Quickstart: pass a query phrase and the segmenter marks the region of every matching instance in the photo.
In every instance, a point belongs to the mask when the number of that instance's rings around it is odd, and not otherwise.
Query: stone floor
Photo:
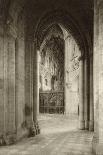
[[[39,122],[41,129],[41,134],[31,138],[24,139],[20,142],[19,142],[14,145],[3,147],[0,148],[0,155],[92,155],[92,144],[91,146],[93,134],[92,132],[82,131],[78,130],[78,121],[76,117],[75,116],[55,115],[39,115]]]

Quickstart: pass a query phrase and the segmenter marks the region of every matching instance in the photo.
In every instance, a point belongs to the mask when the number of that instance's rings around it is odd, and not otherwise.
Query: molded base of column
[[[87,120],[85,120],[85,130],[88,130],[89,128],[89,121]]]
[[[38,123],[36,122],[37,123],[33,123],[31,127],[28,128],[26,125],[24,128],[24,126],[21,128],[17,129],[17,131],[13,133],[7,133],[6,135],[6,133],[1,135],[0,138],[0,146],[8,145],[12,145],[13,144],[17,141],[19,141],[25,137],[32,137],[37,135],[40,134],[40,129]]]
[[[25,137],[28,137],[29,135],[29,129],[24,122],[20,127],[17,128],[15,132],[13,132],[5,133],[0,136],[0,146],[5,145],[11,145],[18,141],[19,141]]]
[[[17,141],[16,136],[16,134],[14,133],[8,133],[10,134],[5,134],[0,136],[0,146],[8,145],[12,145],[13,144]]]
[[[30,137],[40,134],[40,129],[38,123],[39,122],[37,122],[33,124],[29,131],[29,137]]]
[[[89,131],[94,131],[94,121],[89,121]]]
[[[85,121],[83,120],[84,121],[79,121],[79,128],[80,130],[84,130],[85,128]]]

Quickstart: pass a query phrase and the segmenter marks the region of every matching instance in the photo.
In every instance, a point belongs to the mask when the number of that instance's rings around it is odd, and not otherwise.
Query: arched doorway
[[[89,27],[86,21],[91,24],[93,23],[88,21],[87,11],[91,10],[91,6],[87,3],[88,8],[84,10],[85,6],[85,2],[80,1],[71,3],[70,6],[67,0],[65,5],[63,1],[57,2],[57,6],[53,8],[52,5],[46,5],[46,10],[45,9],[45,5],[41,4],[39,5],[40,2],[37,4],[39,8],[43,7],[43,9],[34,9],[36,4],[32,1],[22,1],[20,4],[19,1],[8,1],[6,5],[6,2],[1,12],[2,12],[2,21],[0,26],[2,31],[1,36],[1,44],[3,44],[1,51],[1,66],[2,70],[1,83],[1,95],[2,103],[1,114],[3,118],[1,116],[1,130],[3,135],[5,135],[9,132],[15,136],[16,134],[19,139],[24,134],[28,134],[30,130],[30,135],[34,135],[39,133],[38,123],[37,118],[37,111],[39,104],[39,84],[38,59],[40,47],[41,44],[49,27],[54,24],[58,24],[64,33],[63,28],[68,32],[70,32],[75,39],[81,51],[81,55],[79,58],[79,63],[81,67],[79,76],[80,82],[79,86],[80,98],[79,112],[80,126],[81,129],[93,129],[93,66],[92,43],[92,26]],[[84,12],[85,21],[81,14],[81,8]],[[53,75],[53,84],[55,80],[57,78]],[[45,79],[46,86],[48,83],[47,79]],[[71,87],[71,83],[66,85]],[[44,14],[45,10],[48,12]],[[63,11],[67,9],[69,11]],[[52,88],[54,89],[54,83]],[[62,8],[63,10],[57,9]],[[38,21],[39,17],[41,19]],[[51,11],[47,11],[48,10],[53,10]],[[87,31],[84,29],[87,28]],[[75,62],[75,59],[72,61]],[[89,38],[91,35],[91,39]],[[69,73],[71,72],[67,70]]]
[[[63,11],[56,11],[49,14],[49,13],[44,16],[43,17],[40,21],[35,32],[36,44],[37,50],[40,51],[40,46],[45,36],[48,29],[52,25],[56,23],[57,24],[61,25],[61,27],[65,27],[65,29],[63,33],[65,34],[65,39],[69,40],[70,34],[68,37],[68,31],[74,39],[76,43],[78,51],[80,51],[77,57],[76,55],[76,58],[72,52],[73,60],[73,66],[74,70],[79,68],[79,105],[77,104],[77,112],[79,108],[79,128],[82,129],[89,129],[89,123],[90,117],[89,112],[91,107],[92,109],[92,116],[93,114],[93,107],[90,106],[89,100],[90,96],[89,97],[88,89],[90,92],[89,84],[90,80],[89,72],[90,74],[90,65],[89,66],[86,64],[90,64],[89,55],[88,43],[87,42],[85,37],[82,33],[78,27],[78,23],[75,22],[75,20],[71,19],[66,12],[65,16]],[[68,41],[65,41],[67,50],[68,51]],[[69,89],[71,86],[70,82],[68,85]],[[74,50],[75,52],[75,48],[74,46]],[[66,72],[68,73],[68,69]],[[65,96],[68,96],[68,92],[67,95]],[[68,53],[70,53],[69,52],[65,52]],[[76,102],[78,102],[77,99]],[[52,14],[52,19],[51,17]],[[92,118],[93,120],[93,115]],[[66,51],[66,49],[64,50]],[[68,64],[68,61],[67,62]],[[79,66],[81,67],[78,67]],[[65,98],[66,100],[66,97]],[[66,105],[65,106],[66,108]]]
[[[43,41],[40,47],[40,56],[39,69],[39,73],[42,78],[42,82],[40,85],[43,87],[40,87],[39,96],[39,109],[41,113],[64,113],[64,45],[65,47],[64,43],[63,34],[59,26],[60,25],[54,24],[48,29],[48,32]]]

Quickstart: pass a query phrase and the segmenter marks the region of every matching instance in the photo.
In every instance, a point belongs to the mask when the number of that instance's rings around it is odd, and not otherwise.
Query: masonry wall
[[[0,69],[1,67],[0,72],[0,101],[1,99],[0,106],[0,111],[1,109],[0,114],[0,133],[1,135],[4,130],[4,123],[5,119],[4,114],[4,93],[3,95],[4,89],[4,52],[3,54],[4,48],[4,32],[3,23],[0,23]]]
[[[78,57],[80,56],[80,52],[79,48],[77,44],[72,36],[73,35],[70,35],[66,38],[65,43],[65,108],[66,114],[78,114],[79,97],[79,66]]]
[[[8,18],[7,22],[1,21],[0,26],[0,101],[0,137],[1,141],[0,145],[1,145],[5,142],[6,143],[12,143],[16,140],[28,134],[29,129],[32,125],[33,116],[32,112],[33,102],[32,87],[31,82],[33,81],[32,72],[31,73],[32,68],[31,53],[33,52],[34,48],[34,43],[32,40],[26,39],[26,30],[25,32],[26,25],[23,12],[18,16],[15,12],[15,16],[12,11],[9,18],[8,16]]]
[[[0,136],[2,136],[4,134],[14,134],[16,129],[15,126],[15,41],[14,36],[11,35],[11,33],[9,33],[9,29],[7,33],[4,28],[5,28],[4,25],[0,25],[0,30],[2,27],[2,35],[0,32],[0,43],[1,41],[0,56],[1,59],[0,64],[0,71],[1,69],[0,76],[1,85],[0,94],[1,100],[0,105],[1,103],[0,114],[1,114],[0,119]]]
[[[17,37],[15,41],[15,97],[16,95],[15,103],[15,107],[16,111],[15,109],[16,124],[17,136],[18,138],[22,136],[23,135],[23,131],[25,128],[25,124],[24,126],[25,122],[25,38],[24,25],[25,27],[24,17],[21,15],[18,20],[18,30]]]
[[[94,123],[94,132],[93,147],[94,153],[95,151],[97,155],[102,154],[103,154],[103,1],[95,0],[94,17],[94,62],[93,66],[94,72],[94,116],[95,114]]]

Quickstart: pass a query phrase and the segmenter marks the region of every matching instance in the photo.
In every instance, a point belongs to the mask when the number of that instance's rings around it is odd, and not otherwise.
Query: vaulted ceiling
[[[83,35],[87,37],[87,41],[89,42],[90,40],[92,43],[93,35],[93,0],[0,0],[0,18],[6,21],[9,15],[10,16],[12,20],[12,18],[16,19],[18,17],[15,15],[19,14],[18,15],[23,12],[25,12],[26,18],[27,18],[28,28],[32,29],[32,27],[35,27],[42,17],[46,14],[51,14],[51,17],[49,18],[52,18],[52,14],[53,12],[55,17],[55,12],[58,10],[61,12],[63,11],[63,16],[65,16],[67,15],[67,13],[74,23],[74,25],[77,25],[79,31],[80,30],[83,34]],[[62,22],[72,22],[67,19],[68,18],[63,17],[64,21]],[[43,31],[43,28],[41,28],[41,31]],[[45,24],[45,19],[44,21],[44,26]],[[48,21],[48,18],[47,19]],[[74,28],[75,30],[75,27]],[[32,34],[32,31],[31,32]]]

